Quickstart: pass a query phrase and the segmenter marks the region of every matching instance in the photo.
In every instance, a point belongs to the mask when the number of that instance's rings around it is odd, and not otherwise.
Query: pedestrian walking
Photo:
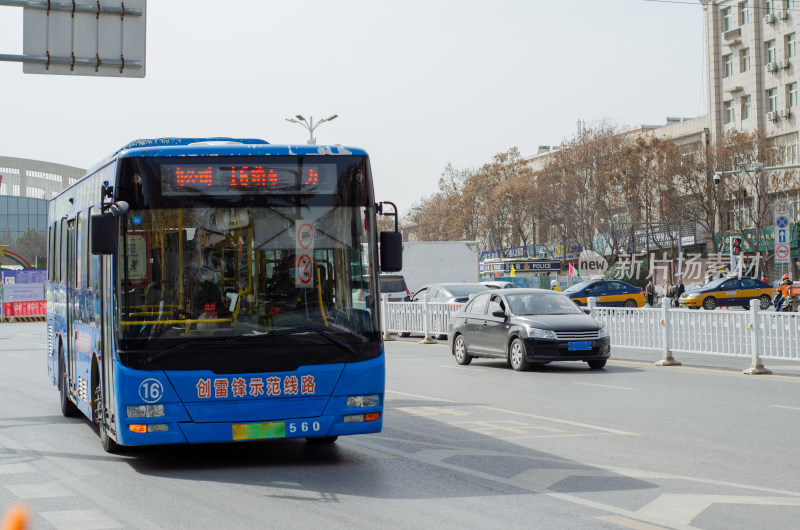
[[[655,289],[652,279],[650,279],[645,289],[646,302],[649,307],[653,307],[653,304],[655,292]]]
[[[682,295],[685,291],[684,281],[681,278],[675,288],[673,302],[673,307],[679,307],[679,300]]]

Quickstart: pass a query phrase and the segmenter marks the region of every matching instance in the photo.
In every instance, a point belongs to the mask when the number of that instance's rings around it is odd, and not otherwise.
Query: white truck
[[[412,294],[425,285],[432,283],[446,283],[479,282],[479,251],[480,241],[440,241],[438,242],[403,242],[403,265],[400,273],[404,276],[408,289]]]

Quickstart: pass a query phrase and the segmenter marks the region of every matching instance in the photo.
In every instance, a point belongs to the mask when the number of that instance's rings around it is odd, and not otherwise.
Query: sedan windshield
[[[582,310],[578,308],[572,300],[560,294],[514,294],[506,296],[512,313],[519,315],[552,315],[575,314],[583,314]]]

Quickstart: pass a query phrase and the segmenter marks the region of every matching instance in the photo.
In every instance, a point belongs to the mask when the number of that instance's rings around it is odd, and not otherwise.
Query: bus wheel
[[[105,425],[105,421],[103,413],[103,405],[101,389],[99,378],[98,379],[92,393],[92,398],[94,410],[94,418],[98,428],[101,444],[104,450],[108,453],[118,453],[121,447],[109,436]]]
[[[335,443],[339,436],[326,436],[324,437],[312,437],[306,438],[307,443],[314,445],[326,445]]]
[[[59,347],[59,382],[60,404],[63,417],[74,417],[78,416],[80,412],[75,403],[70,400],[67,389],[68,385],[63,354],[63,350]]]

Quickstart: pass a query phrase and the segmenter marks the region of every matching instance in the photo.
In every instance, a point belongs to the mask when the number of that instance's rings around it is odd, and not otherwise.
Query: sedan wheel
[[[607,361],[604,359],[600,359],[602,360],[593,360],[587,361],[588,364],[591,369],[601,369],[605,366]]]
[[[635,301],[631,299],[629,299],[624,303],[624,307],[628,308],[632,308],[637,307],[637,305]]]
[[[525,371],[529,369],[530,363],[525,358],[525,346],[521,339],[515,338],[511,344],[509,351],[509,361],[512,368],[516,371]]]
[[[453,349],[453,353],[459,365],[470,365],[472,358],[467,352],[465,343],[464,339],[462,335],[458,335],[454,340]]]
[[[765,295],[762,295],[759,299],[760,304],[760,308],[761,310],[765,310],[769,308],[771,304],[771,300],[769,296]]]
[[[717,302],[715,298],[713,297],[707,297],[703,302],[703,308],[707,310],[713,310],[717,307]]]

